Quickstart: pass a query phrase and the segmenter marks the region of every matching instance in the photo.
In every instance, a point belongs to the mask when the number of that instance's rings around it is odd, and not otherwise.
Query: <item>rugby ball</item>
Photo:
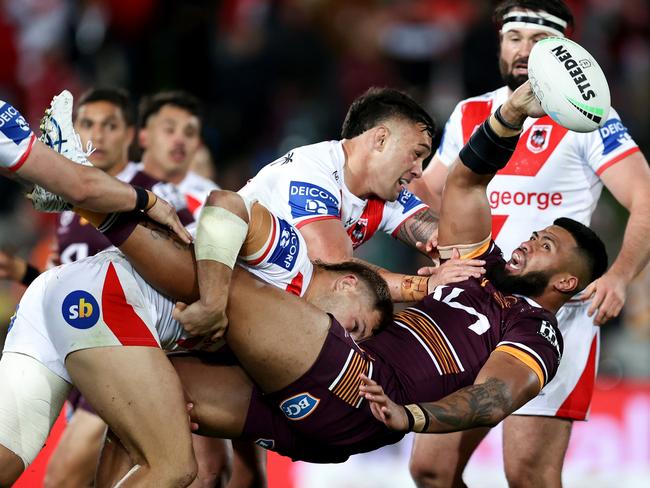
[[[570,130],[578,132],[591,132],[604,125],[610,109],[610,92],[604,73],[591,54],[578,44],[566,38],[551,37],[538,41],[531,51],[528,61],[528,74],[533,90],[543,109],[554,121]]]

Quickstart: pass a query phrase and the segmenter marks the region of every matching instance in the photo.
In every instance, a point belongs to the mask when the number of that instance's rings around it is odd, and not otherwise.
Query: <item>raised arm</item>
[[[502,118],[510,127],[520,127],[515,131],[502,123],[493,115],[477,129],[452,165],[443,192],[438,237],[439,248],[457,245],[465,245],[479,243],[489,237],[491,232],[491,212],[486,193],[486,187],[496,172],[506,165],[516,146],[524,121],[528,116],[539,117],[544,114],[533,94],[529,82],[526,82],[513,93],[499,110]]]

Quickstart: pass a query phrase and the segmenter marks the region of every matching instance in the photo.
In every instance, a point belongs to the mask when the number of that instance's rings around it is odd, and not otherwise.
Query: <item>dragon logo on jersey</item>
[[[299,237],[295,228],[282,219],[278,219],[280,237],[278,243],[275,247],[271,256],[269,262],[277,265],[289,271],[293,270],[300,248],[300,242]]]
[[[368,218],[359,218],[349,230],[348,228],[348,233],[351,238],[354,247],[358,246],[365,241],[367,227],[368,225]]]
[[[303,419],[312,413],[320,402],[320,400],[307,393],[302,393],[284,400],[280,405],[280,407],[288,419],[293,420],[299,420]]]
[[[0,115],[0,131],[9,139],[17,145],[30,136],[31,132],[29,126],[23,117],[14,107],[8,104],[5,104]]]
[[[402,189],[399,195],[397,201],[401,204],[403,208],[401,213],[404,214],[411,210],[422,203],[421,200],[407,190],[406,189]]]
[[[557,336],[554,329],[550,323],[546,320],[542,320],[542,322],[538,334],[548,340],[555,349],[557,353],[558,359],[558,363],[561,358],[561,353]]]
[[[274,440],[270,439],[258,438],[254,443],[267,450],[273,450],[275,444]]]
[[[100,314],[98,304],[94,297],[88,292],[81,290],[77,290],[68,294],[63,301],[61,310],[63,317],[68,324],[77,329],[88,329],[92,327],[97,323]]]
[[[530,129],[526,145],[529,151],[533,153],[540,153],[548,148],[551,132],[553,127],[550,125],[533,125]]]
[[[599,131],[603,144],[603,155],[607,155],[618,148],[626,142],[632,140],[626,128],[619,119],[612,119],[607,121],[603,127],[599,129]]]
[[[308,216],[329,215],[338,217],[339,213],[339,200],[330,192],[319,186],[305,182],[295,181],[291,181],[289,189],[289,202],[292,217],[296,218]]]

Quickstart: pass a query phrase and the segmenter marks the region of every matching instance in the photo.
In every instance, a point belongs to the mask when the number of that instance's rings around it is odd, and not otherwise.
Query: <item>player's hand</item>
[[[214,341],[221,338],[224,334],[228,324],[228,320],[225,313],[227,301],[227,294],[225,294],[226,299],[212,305],[208,305],[199,300],[189,305],[182,302],[177,302],[173,314],[173,318],[179,322],[187,332],[193,336],[203,336],[208,337]]]
[[[383,390],[375,381],[362,374],[360,376],[361,382],[358,395],[367,400],[373,415],[376,419],[384,423],[389,429],[400,431],[408,431],[408,420],[403,407],[390,400]]]
[[[539,102],[534,94],[530,81],[527,81],[516,89],[502,106],[501,111],[502,116],[508,121],[518,125],[520,121],[510,120],[509,114],[513,111],[526,117],[538,118],[546,115]]]
[[[485,260],[469,259],[461,259],[459,250],[455,248],[452,252],[452,257],[440,266],[436,267],[431,266],[423,267],[418,270],[418,275],[423,276],[430,276],[428,283],[428,294],[432,293],[436,287],[447,284],[461,282],[471,277],[480,278],[485,272]]]
[[[181,223],[175,209],[166,201],[162,198],[158,197],[152,207],[145,212],[150,218],[166,227],[170,228],[185,244],[191,244],[192,238],[190,234]]]
[[[435,229],[428,241],[426,243],[420,242],[421,241],[416,242],[416,249],[422,253],[428,256],[433,260],[439,260],[439,253],[437,247],[438,243],[437,239],[438,235],[438,229]]]
[[[21,282],[27,269],[27,263],[24,259],[2,250],[0,250],[0,279],[9,280],[16,282]]]
[[[605,323],[609,320],[619,315],[625,301],[626,295],[627,281],[615,273],[608,272],[593,282],[581,293],[580,298],[583,300],[593,299],[588,311],[588,315],[594,317],[594,324],[599,326]]]

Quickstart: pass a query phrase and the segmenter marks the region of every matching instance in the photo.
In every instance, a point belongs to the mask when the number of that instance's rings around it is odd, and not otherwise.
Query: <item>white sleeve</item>
[[[581,150],[585,160],[596,174],[599,175],[609,167],[622,159],[628,155],[639,150],[638,146],[628,132],[626,127],[623,125],[617,112],[611,107],[607,121],[603,127],[590,133],[586,134],[581,139]]]
[[[27,158],[35,141],[35,137],[29,126],[23,116],[12,106],[6,102],[0,101],[0,168],[6,168],[12,171],[16,171],[24,162]]]
[[[429,208],[426,204],[422,202],[419,198],[405,189],[402,189],[397,200],[390,202],[385,202],[383,214],[379,229],[394,236],[400,225],[416,213]]]
[[[449,167],[455,160],[463,146],[463,142],[461,118],[461,113],[462,101],[455,108],[445,125],[440,144],[435,154],[445,166]]]

